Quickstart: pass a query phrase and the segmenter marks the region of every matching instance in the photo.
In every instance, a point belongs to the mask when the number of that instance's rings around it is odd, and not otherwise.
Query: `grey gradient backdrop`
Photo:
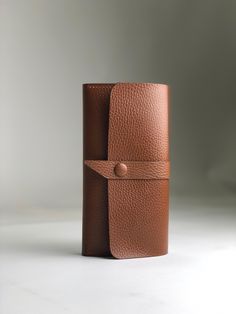
[[[236,2],[227,0],[194,1],[172,0],[159,1],[109,0],[68,0],[2,0],[0,13],[1,33],[1,75],[0,85],[1,93],[1,130],[0,137],[1,192],[0,207],[8,212],[12,210],[47,208],[80,208],[82,192],[82,119],[81,84],[85,82],[113,82],[122,81],[163,82],[171,85],[171,127],[172,195],[192,196],[202,199],[209,197],[235,200],[236,188],[236,74],[236,43],[235,39],[236,27]]]

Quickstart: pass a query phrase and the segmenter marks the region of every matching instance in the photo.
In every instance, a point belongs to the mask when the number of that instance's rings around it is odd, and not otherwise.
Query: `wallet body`
[[[86,256],[112,256],[116,258],[128,258],[165,255],[168,251],[168,218],[169,196],[169,107],[168,103],[169,91],[168,86],[163,84],[141,83],[118,83],[114,84],[83,84],[83,117],[84,131],[83,146],[84,153],[83,180],[83,227],[82,254]]]

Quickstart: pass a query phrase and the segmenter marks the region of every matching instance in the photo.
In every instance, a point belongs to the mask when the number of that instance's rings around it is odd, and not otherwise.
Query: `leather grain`
[[[112,255],[117,258],[127,258],[162,255],[167,253],[168,249],[168,180],[134,180],[108,180],[108,198],[109,210],[108,208],[110,248]],[[118,83],[112,88],[110,101],[109,118],[108,149],[108,160],[155,161],[169,161],[168,132],[168,86],[159,84],[150,84]]]
[[[85,84],[83,88],[84,116],[84,163],[83,236],[82,251],[83,255],[102,256],[112,255],[117,258],[127,258],[162,255],[167,253],[168,247],[168,208],[169,186],[169,139],[168,116],[168,85],[156,84],[119,83],[117,84]]]

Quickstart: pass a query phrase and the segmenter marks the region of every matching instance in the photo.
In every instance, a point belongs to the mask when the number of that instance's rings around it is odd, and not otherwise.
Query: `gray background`
[[[81,84],[85,82],[106,82],[129,81],[169,83],[171,87],[171,125],[172,197],[178,195],[200,199],[222,197],[228,200],[234,200],[236,189],[236,147],[235,143],[236,131],[235,81],[236,29],[236,3],[232,1],[179,1],[167,0],[163,1],[105,0],[94,1],[88,0],[79,1],[43,0],[2,0],[0,13],[1,31],[1,139],[0,143],[1,187],[1,209],[9,213],[15,210],[63,208],[80,208],[82,187],[82,117]]]

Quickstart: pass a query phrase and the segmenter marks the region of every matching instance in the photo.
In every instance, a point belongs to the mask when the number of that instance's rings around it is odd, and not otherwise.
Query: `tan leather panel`
[[[109,225],[110,249],[113,256],[117,258],[129,258],[164,255],[168,250],[168,200],[169,180],[109,180]]]
[[[122,180],[139,179],[169,179],[169,171],[170,169],[168,161],[159,161],[155,162],[147,161],[122,161],[122,163],[118,161],[100,160],[85,160],[85,164],[92,169],[104,177],[108,179]],[[122,175],[117,174],[115,170],[121,163],[126,167],[126,174]]]
[[[108,160],[133,161],[169,161],[168,130],[168,86],[159,84],[118,83],[112,89],[110,100],[108,144]],[[112,255],[117,258],[126,258],[161,255],[167,253],[168,247],[168,180],[134,180],[108,180],[108,205],[110,248]]]

